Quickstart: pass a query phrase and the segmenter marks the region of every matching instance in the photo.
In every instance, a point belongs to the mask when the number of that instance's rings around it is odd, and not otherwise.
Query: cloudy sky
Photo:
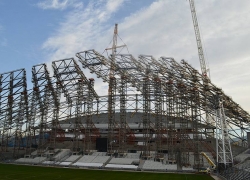
[[[113,30],[115,22],[119,24],[119,35],[127,45],[130,53],[136,57],[140,54],[145,54],[152,55],[156,58],[162,56],[173,57],[179,62],[183,58],[200,71],[197,48],[195,38],[189,4],[188,0],[35,0],[0,0],[0,73],[22,68],[26,68],[29,83],[30,82],[31,70],[32,65],[67,58],[74,57],[76,52],[85,50],[94,49],[102,53],[105,48],[109,47],[112,39]],[[196,9],[198,16],[206,58],[209,64],[212,82],[222,89],[246,110],[250,113],[250,73],[249,69],[250,65],[250,0],[204,0],[202,1],[196,1]],[[96,82],[97,92],[102,93],[101,89],[100,79]],[[87,78],[92,76],[84,69]]]

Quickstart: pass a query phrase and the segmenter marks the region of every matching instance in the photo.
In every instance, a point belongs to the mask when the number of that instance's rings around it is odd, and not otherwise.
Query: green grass
[[[197,174],[184,174],[162,173],[136,172],[117,171],[97,170],[74,169],[66,168],[41,167],[37,166],[11,165],[13,164],[0,164],[0,179],[3,180],[62,180],[162,180],[168,180],[166,179],[173,180],[212,180],[214,179],[207,175]]]

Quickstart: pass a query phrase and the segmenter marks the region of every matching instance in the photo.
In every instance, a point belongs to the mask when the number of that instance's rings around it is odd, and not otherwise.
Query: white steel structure
[[[219,102],[219,107],[217,111],[216,118],[216,141],[217,147],[216,145],[217,157],[217,163],[222,164],[224,164],[224,167],[231,166],[233,163],[233,157],[231,148],[229,135],[228,133],[227,122],[224,110],[223,103]],[[218,167],[218,164],[217,165]]]

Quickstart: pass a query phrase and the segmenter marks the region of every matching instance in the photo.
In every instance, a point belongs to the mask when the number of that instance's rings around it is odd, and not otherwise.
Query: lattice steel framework
[[[94,144],[92,143],[95,143],[97,138],[101,136],[100,135],[99,129],[96,128],[92,120],[93,108],[93,101],[94,99],[98,100],[98,98],[99,98],[95,92],[96,91],[92,91],[94,88],[94,79],[90,77],[88,87],[89,88],[88,93],[88,95],[86,103],[87,104],[86,109],[86,119],[85,138],[84,151],[85,153],[89,153],[91,149],[93,149],[94,148],[90,146]]]
[[[129,78],[124,70],[124,67],[120,66],[120,63],[122,63],[118,57],[120,55],[114,55],[109,58],[106,58],[93,50],[82,52],[76,54],[83,66],[84,67],[89,67],[90,71],[96,73],[97,77],[101,77],[104,82],[109,82],[108,98],[108,102],[107,106],[108,110],[108,117],[109,121],[108,126],[108,147],[109,155],[117,151],[122,154],[126,151],[126,144],[134,144],[134,139],[135,139],[134,135],[131,131],[126,121],[126,110],[129,105],[127,105],[128,98],[127,93],[128,89],[126,84],[130,82],[128,78]],[[120,122],[116,121],[115,118],[116,106],[117,106],[115,102],[120,100],[119,106],[120,110]]]
[[[64,132],[60,126],[59,122],[60,96],[60,90],[58,87],[60,83],[54,83],[51,77],[47,68],[46,64],[40,64],[32,67],[32,73],[33,91],[32,104],[32,108],[34,108],[36,112],[31,111],[36,115],[33,115],[34,119],[33,128],[34,130],[38,125],[38,132],[32,133],[35,137],[38,133],[38,153],[41,154],[48,147],[55,148],[57,141],[63,141],[65,136]]]
[[[143,103],[143,112],[144,112],[142,117],[143,121],[142,123],[143,125],[143,146],[142,151],[143,149],[142,156],[144,158],[149,158],[150,156],[150,150],[151,140],[150,140],[153,133],[151,132],[150,127],[152,125],[150,121],[150,110],[151,104],[150,97],[152,93],[152,83],[149,79],[147,74],[149,73],[144,74],[145,68],[140,64],[136,61],[132,55],[128,55],[120,54],[116,56],[117,62],[119,69],[126,73],[130,83],[135,87],[137,91],[142,91]]]
[[[1,100],[0,104],[1,108],[0,118],[1,152],[7,152],[9,146],[13,147],[13,156],[15,156],[19,149],[24,147],[23,137],[25,129],[25,124],[27,120],[28,102],[28,97],[26,79],[26,72],[24,68],[17,70],[1,74],[0,75],[0,86]]]
[[[99,133],[95,127],[95,126],[91,120],[91,115],[89,112],[92,108],[92,99],[98,99],[98,96],[94,90],[92,80],[90,83],[81,70],[76,61],[72,58],[68,59],[65,59],[52,62],[52,66],[54,71],[54,74],[57,80],[57,84],[59,84],[66,99],[70,112],[69,116],[64,118],[70,118],[74,117],[73,114],[75,115],[74,128],[73,127],[74,132],[74,136],[73,141],[72,150],[78,152],[84,150],[86,154],[90,151],[92,143],[93,143],[91,137],[98,137]],[[87,118],[85,127],[84,128],[83,121],[83,114]],[[85,109],[83,109],[86,102],[87,104],[87,114],[85,114]],[[93,132],[90,132],[90,128],[92,128]],[[80,143],[83,139],[84,143]],[[84,144],[84,147],[81,145]]]
[[[181,65],[172,58],[167,58],[163,57],[158,60],[143,55],[137,60],[130,55],[124,54],[116,55],[115,73],[119,74],[126,73],[126,79],[130,86],[127,86],[140,94],[144,97],[143,103],[145,107],[145,92],[146,82],[151,89],[155,78],[158,76],[162,83],[161,84],[160,93],[163,98],[161,103],[162,114],[166,114],[166,127],[162,126],[158,127],[157,115],[154,124],[150,123],[146,123],[151,127],[149,129],[153,132],[161,132],[161,143],[167,143],[169,154],[169,159],[175,159],[173,152],[176,150],[177,144],[182,154],[182,165],[188,164],[189,158],[189,153],[193,152],[195,156],[195,163],[197,167],[201,166],[201,157],[198,152],[204,147],[215,156],[215,152],[202,136],[211,136],[211,132],[207,132],[208,128],[213,134],[215,119],[212,119],[213,123],[209,124],[206,123],[206,118],[207,112],[211,116],[215,116],[214,109],[214,95],[219,88],[215,86],[210,82],[204,83],[204,77],[200,74],[196,70],[183,60]],[[103,78],[104,81],[108,82],[107,76],[108,68],[110,65],[110,59],[104,57],[94,50],[89,50],[77,55],[82,63],[98,76]],[[157,87],[153,90],[149,90],[149,94],[153,97],[148,98],[148,105],[153,106],[147,112],[144,107],[142,111],[151,114],[157,114],[159,106],[157,103]],[[238,118],[231,113],[225,111],[233,120],[230,124],[234,126],[237,124],[234,121],[240,120],[244,127],[249,126],[247,120],[248,122],[249,115],[239,107],[242,117]],[[235,107],[235,103],[227,96],[224,93],[222,98],[227,100],[226,104]],[[146,77],[146,64],[150,66],[148,77]],[[232,131],[238,133],[231,128],[229,134],[233,135]],[[180,123],[180,127],[175,127],[176,123]],[[147,82],[143,78],[148,78]],[[192,134],[192,138],[190,138],[190,134]],[[117,95],[121,98],[120,94]]]
[[[94,80],[86,78],[82,71],[73,58],[60,60],[52,62],[54,77],[50,76],[45,64],[33,66],[32,71],[32,77],[33,87],[31,91],[27,91],[25,69],[0,74],[0,108],[1,152],[7,151],[9,146],[13,146],[13,156],[18,155],[21,148],[26,148],[26,154],[30,153],[32,148],[37,147],[41,152],[48,147],[57,148],[57,142],[64,141],[65,131],[60,125],[66,122],[72,124],[66,127],[70,133],[74,134],[72,146],[72,150],[78,152],[82,150],[85,154],[89,154],[91,149],[94,149],[96,138],[100,137],[100,133],[93,122],[93,118],[103,114],[108,115],[108,150],[110,154],[117,152],[122,154],[131,148],[136,148],[142,150],[142,158],[148,158],[163,159],[164,151],[168,151],[168,161],[176,162],[184,166],[189,165],[191,155],[194,155],[194,164],[198,169],[202,164],[202,158],[199,153],[203,150],[208,151],[216,158],[216,154],[209,141],[213,137],[217,122],[217,129],[220,133],[218,142],[217,161],[224,164],[232,161],[230,145],[237,137],[237,145],[246,146],[245,133],[250,130],[250,115],[245,111],[219,88],[205,79],[202,75],[184,60],[178,63],[172,58],[164,57],[157,59],[147,55],[140,55],[137,59],[129,54],[115,54],[106,58],[94,50],[76,53],[78,58],[83,67],[88,69],[110,85],[108,95],[99,97],[94,90]],[[127,121],[136,114],[141,116],[138,120],[138,132],[130,129]],[[211,124],[207,124],[206,117],[208,113],[211,118]],[[135,138],[134,133],[142,134],[142,137]],[[144,143],[135,145],[135,140]]]
[[[230,143],[230,139],[228,134],[227,121],[225,114],[225,110],[224,109],[223,104],[220,100],[220,93],[219,91],[216,97],[217,110],[216,111],[217,115],[216,124],[216,142],[217,166],[225,165],[224,166],[219,168],[224,168],[231,167],[233,164],[233,157]]]
[[[25,108],[24,106],[25,112],[24,111],[25,116],[24,117],[26,118],[25,123],[23,126],[24,130],[23,140],[25,149],[25,154],[31,155],[30,154],[36,145],[35,130],[34,126],[35,122],[35,117],[36,107],[33,102],[34,102],[33,99],[34,95],[32,90],[28,90],[27,93],[27,95],[25,99],[26,103],[25,104]]]
[[[122,76],[121,79],[120,88],[119,86],[120,96],[120,120],[119,137],[119,153],[124,153],[126,152],[127,134],[126,135],[127,131],[126,116],[126,105],[127,91],[127,87],[126,76]]]

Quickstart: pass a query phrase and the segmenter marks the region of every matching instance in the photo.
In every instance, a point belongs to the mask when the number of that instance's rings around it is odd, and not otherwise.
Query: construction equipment
[[[211,170],[210,169],[209,167],[207,168],[200,168],[202,169],[198,172],[203,173],[210,174],[210,171],[213,170],[217,169],[216,168],[216,166],[213,161],[209,158],[205,152],[201,152],[200,154],[205,157],[206,161],[207,160],[211,167]]]
[[[207,79],[208,79],[207,73],[208,71],[206,61],[204,55],[201,39],[198,23],[194,2],[194,0],[189,0],[190,8],[192,16],[193,23],[195,32],[196,40],[197,44],[198,52],[200,63],[202,75]]]
[[[217,116],[216,122],[214,122],[214,120],[210,114],[208,113],[208,109],[207,105],[205,108],[206,120],[206,124],[210,125],[211,124],[216,126],[217,151],[217,162],[222,163],[223,163],[225,167],[229,164],[232,164],[233,160],[232,155],[232,151],[230,146],[230,142],[228,132],[227,123],[225,118],[223,104],[224,103],[220,102],[224,100],[219,97],[220,92],[217,93],[218,100],[216,100],[218,105],[218,109],[216,110]],[[203,82],[204,86],[208,86],[209,82],[210,84],[210,79],[207,73],[208,71],[207,66],[204,55],[201,39],[196,12],[195,7],[194,0],[189,0],[192,17],[195,33],[200,63],[202,75]],[[210,133],[206,134],[209,136],[214,136],[212,132],[213,132],[213,130],[208,128],[205,130]],[[208,102],[208,93],[206,90],[204,94],[206,99],[205,104],[209,103]]]

